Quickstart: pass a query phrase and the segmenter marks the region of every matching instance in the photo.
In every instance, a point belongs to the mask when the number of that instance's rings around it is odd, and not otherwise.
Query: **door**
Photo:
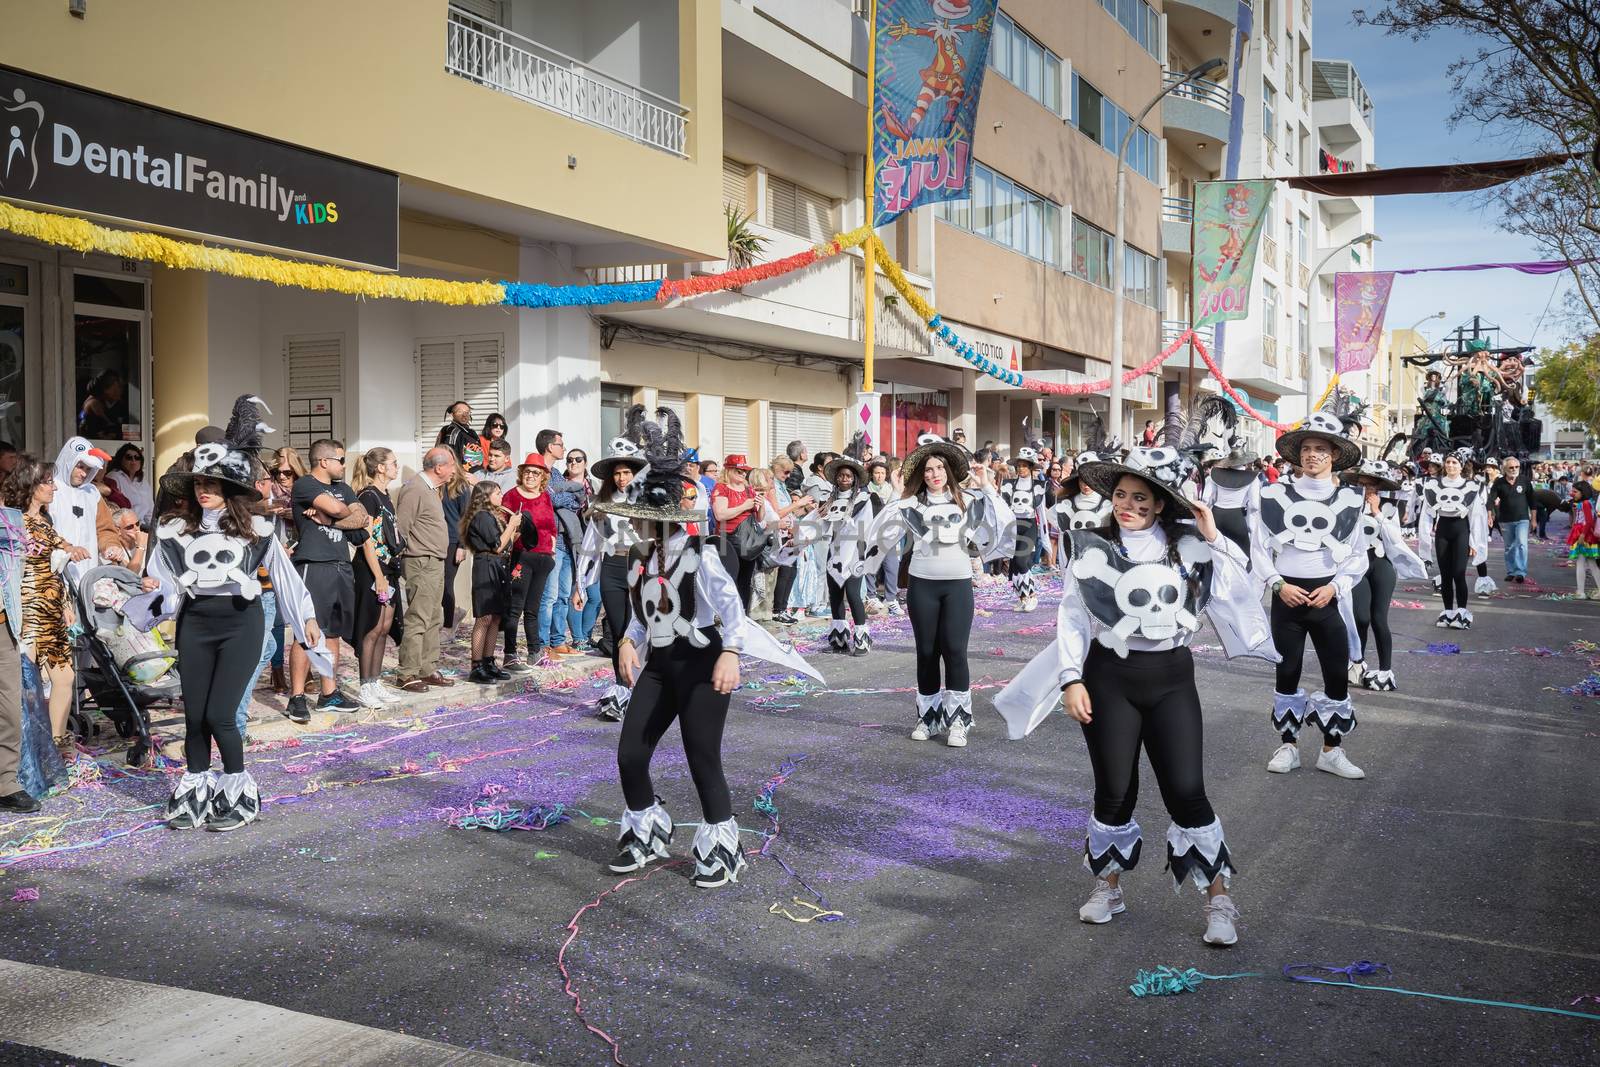
[[[113,454],[126,441],[150,445],[148,371],[149,336],[148,283],[145,279],[79,270],[72,272],[72,424],[75,433]]]
[[[20,450],[38,452],[41,445],[42,427],[38,418],[29,418],[29,412],[41,411],[33,394],[38,387],[41,376],[38,329],[38,273],[35,265],[9,260],[0,260],[0,440]]]

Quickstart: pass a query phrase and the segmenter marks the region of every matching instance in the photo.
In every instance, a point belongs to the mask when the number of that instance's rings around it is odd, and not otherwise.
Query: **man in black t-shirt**
[[[1526,583],[1526,576],[1531,494],[1531,479],[1525,475],[1520,462],[1515,456],[1505,459],[1502,477],[1496,480],[1488,491],[1486,505],[1490,526],[1499,528],[1503,540],[1508,582]]]
[[[322,679],[318,709],[353,710],[360,705],[357,700],[337,687],[336,676],[340,641],[354,642],[354,581],[350,548],[366,540],[369,517],[349,485],[344,482],[345,447],[336,440],[319,440],[312,445],[309,456],[309,473],[296,480],[291,490],[291,508],[299,539],[291,557],[311,597],[336,673]],[[284,714],[296,723],[309,723],[310,713],[304,690],[311,665],[303,649],[290,645],[290,697]]]

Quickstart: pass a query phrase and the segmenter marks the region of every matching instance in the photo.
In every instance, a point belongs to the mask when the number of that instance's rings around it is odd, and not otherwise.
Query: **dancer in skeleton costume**
[[[1303,472],[1260,490],[1261,511],[1253,536],[1251,573],[1271,590],[1271,621],[1275,647],[1282,657],[1277,667],[1272,722],[1282,741],[1267,764],[1267,771],[1284,774],[1300,766],[1297,738],[1301,724],[1308,718],[1320,728],[1324,739],[1316,768],[1346,778],[1363,778],[1365,773],[1348,759],[1341,740],[1356,727],[1356,715],[1348,694],[1348,666],[1360,653],[1351,595],[1366,569],[1367,551],[1360,524],[1363,496],[1358,489],[1339,486],[1333,475],[1360,462],[1360,448],[1344,434],[1340,419],[1324,411],[1313,413],[1301,428],[1284,433],[1276,441],[1280,455]],[[1299,686],[1306,638],[1311,638],[1322,673],[1323,689],[1308,696]]]
[[[1112,522],[1112,509],[1110,501],[1093,489],[1080,475],[1086,464],[1103,461],[1114,461],[1120,458],[1121,450],[1116,440],[1096,444],[1100,436],[1097,426],[1091,438],[1091,447],[1078,455],[1072,476],[1065,480],[1053,509],[1055,524],[1060,534],[1061,549],[1058,557],[1064,566],[1067,555],[1066,536],[1071,530],[1099,529]]]
[[[1463,449],[1443,457],[1441,476],[1423,481],[1421,488],[1422,503],[1418,531],[1418,555],[1436,560],[1441,591],[1445,607],[1436,620],[1436,627],[1461,629],[1470,628],[1474,619],[1468,606],[1468,584],[1466,575],[1473,557],[1487,541],[1487,521],[1481,485],[1463,475]]]
[[[1237,942],[1237,912],[1226,892],[1235,869],[1220,823],[1205,793],[1202,754],[1202,711],[1189,644],[1200,627],[1200,613],[1208,613],[1227,653],[1277,660],[1257,584],[1247,574],[1245,553],[1220,533],[1209,508],[1185,497],[1191,465],[1175,448],[1133,449],[1124,463],[1092,462],[1081,474],[1113,502],[1114,522],[1101,529],[1068,532],[1071,559],[1059,608],[1057,636],[995,699],[1013,740],[1022,738],[1049,715],[1059,699],[1082,728],[1095,778],[1094,814],[1087,831],[1084,866],[1098,881],[1078,915],[1084,923],[1106,923],[1125,910],[1120,876],[1136,867],[1142,851],[1142,831],[1135,817],[1140,749],[1146,750],[1172,821],[1167,833],[1167,858],[1177,892],[1189,881],[1206,894],[1204,942],[1223,947]]]
[[[632,692],[623,681],[618,661],[620,646],[630,618],[627,561],[629,550],[640,540],[629,520],[600,511],[598,505],[585,533],[578,560],[579,582],[573,594],[573,604],[581,610],[585,591],[598,580],[615,681],[598,702],[598,717],[608,721],[622,721]],[[592,465],[591,472],[599,482],[598,503],[624,498],[633,479],[646,465],[638,444],[645,415],[644,405],[636,405],[630,410],[625,434],[612,440],[608,456]]]
[[[917,722],[910,736],[919,742],[943,734],[949,747],[965,747],[972,724],[971,682],[967,651],[974,616],[973,555],[983,564],[1014,555],[1015,523],[1010,510],[991,484],[989,472],[970,466],[966,450],[935,435],[924,435],[902,466],[903,496],[882,510],[868,534],[867,563],[896,547],[909,532],[907,611],[912,624],[917,660]],[[975,484],[962,489],[971,472]]]
[[[1181,438],[1180,451],[1192,460],[1200,471],[1201,501],[1211,508],[1218,527],[1249,558],[1251,539],[1251,527],[1259,507],[1259,487],[1253,466],[1257,456],[1246,449],[1244,440],[1239,431],[1238,413],[1228,400],[1219,396],[1208,396],[1199,402],[1194,416]]]
[[[674,720],[679,723],[688,764],[703,812],[692,846],[695,885],[708,889],[736,880],[745,863],[721,758],[722,739],[731,693],[739,686],[741,653],[823,680],[801,657],[780,644],[746,617],[739,591],[715,551],[684,530],[686,524],[707,522],[706,512],[685,509],[684,444],[677,417],[668,409],[657,409],[660,423],[645,421],[639,426],[646,465],[630,483],[625,498],[614,497],[596,504],[597,511],[635,521],[645,539],[630,548],[627,566],[632,616],[619,643],[618,670],[622,683],[632,688],[618,744],[618,766],[627,808],[621,820],[618,852],[609,869],[617,873],[636,871],[667,855],[674,825],[653,785],[648,768],[657,745]]]
[[[1351,663],[1348,679],[1370,690],[1392,691],[1397,688],[1392,667],[1393,646],[1388,617],[1396,579],[1423,580],[1428,576],[1421,560],[1406,544],[1399,523],[1400,474],[1382,459],[1363,462],[1358,469],[1347,470],[1344,477],[1358,485],[1364,495],[1360,526],[1368,551],[1366,571],[1352,589],[1353,607],[1360,645],[1360,658]],[[1372,634],[1378,659],[1376,668],[1369,666],[1364,657],[1369,630]]]
[[[1041,537],[1045,536],[1047,483],[1037,473],[1039,458],[1036,441],[1017,449],[1013,462],[1017,472],[1016,477],[1000,484],[999,493],[1013,517],[1016,527],[1016,549],[1010,563],[1010,577],[1013,590],[1019,598],[1021,611],[1028,614],[1038,609],[1036,584],[1031,572],[1036,548]]]
[[[873,556],[869,563],[864,550],[867,532],[881,508],[878,498],[866,489],[866,470],[851,452],[858,447],[854,442],[844,455],[830,461],[823,471],[832,492],[825,506],[808,514],[797,525],[795,540],[797,546],[821,545],[831,618],[828,640],[831,651],[859,656],[865,656],[872,646],[862,588],[864,575],[881,567],[881,557]]]
[[[1487,520],[1488,491],[1500,474],[1498,461],[1491,457],[1485,460],[1479,470],[1470,455],[1463,462],[1463,475],[1473,480],[1479,485],[1479,500],[1483,502],[1484,522],[1479,526],[1473,526],[1471,541],[1476,574],[1473,590],[1476,595],[1485,596],[1495,593],[1498,586],[1489,574],[1488,553],[1489,530]]]
[[[235,830],[255,820],[260,813],[260,792],[244,764],[244,746],[236,719],[237,709],[259,661],[265,624],[258,570],[266,566],[280,613],[319,671],[330,675],[333,667],[316,621],[314,604],[268,520],[252,512],[250,504],[262,498],[255,487],[261,436],[271,430],[258,422],[257,398],[243,395],[236,402],[223,441],[196,447],[191,471],[164,474],[160,486],[169,506],[159,519],[157,543],[149,558],[144,594],[129,603],[129,617],[145,629],[176,614],[178,666],[183,691],[186,768],[166,806],[164,820],[173,829]],[[222,773],[211,768],[212,741],[221,752]]]

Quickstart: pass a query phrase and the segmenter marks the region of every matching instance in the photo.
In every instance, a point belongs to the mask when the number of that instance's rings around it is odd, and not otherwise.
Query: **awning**
[[[1519,159],[1474,163],[1463,163],[1296,176],[1278,179],[1292,187],[1331,196],[1349,197],[1456,192],[1485,189],[1561,164],[1577,157],[1577,153],[1557,153]]]

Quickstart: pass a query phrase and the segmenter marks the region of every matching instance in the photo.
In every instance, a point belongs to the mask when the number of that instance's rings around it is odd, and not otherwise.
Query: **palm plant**
[[[727,232],[727,265],[730,270],[742,270],[753,266],[765,251],[768,239],[755,233],[751,228],[751,216],[731,205],[725,205],[725,213]]]

